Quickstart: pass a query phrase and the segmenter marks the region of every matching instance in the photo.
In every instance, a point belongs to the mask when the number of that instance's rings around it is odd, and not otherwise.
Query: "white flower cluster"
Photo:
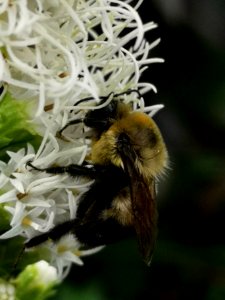
[[[46,232],[56,224],[68,219],[75,218],[77,201],[81,194],[87,190],[91,182],[83,179],[70,178],[67,174],[59,175],[53,175],[33,170],[25,165],[30,160],[35,161],[34,165],[43,168],[53,164],[64,165],[72,163],[81,164],[90,150],[90,144],[88,139],[84,137],[83,124],[78,125],[72,132],[68,129],[68,135],[65,141],[56,137],[56,133],[71,120],[83,117],[87,109],[94,109],[101,96],[106,96],[112,92],[119,93],[132,89],[137,89],[143,94],[150,90],[157,91],[152,84],[139,81],[142,73],[150,63],[163,61],[158,58],[149,58],[149,51],[158,44],[159,40],[149,44],[144,38],[145,32],[157,26],[152,22],[143,25],[137,10],[142,1],[121,0],[14,0],[1,0],[0,8],[0,81],[5,91],[10,93],[17,100],[26,100],[34,103],[33,110],[30,114],[30,126],[34,126],[42,138],[42,143],[36,153],[31,145],[17,152],[7,152],[10,158],[8,163],[0,162],[0,202],[11,216],[10,230],[0,236],[1,239],[14,237],[20,235],[28,239],[39,233]],[[98,249],[93,249],[89,252],[79,251],[79,242],[73,237],[62,238],[57,244],[45,243],[51,254],[51,263],[57,266],[59,277],[64,277],[73,262],[81,264],[80,256],[90,254]],[[152,115],[163,106],[157,105],[145,108],[143,99],[137,100],[133,94],[124,95],[124,101],[132,103],[135,110],[138,106]],[[80,100],[87,97],[94,100],[76,105]]]
[[[8,283],[2,282],[0,282],[0,300],[13,300],[17,299],[15,297],[15,290],[14,286]]]

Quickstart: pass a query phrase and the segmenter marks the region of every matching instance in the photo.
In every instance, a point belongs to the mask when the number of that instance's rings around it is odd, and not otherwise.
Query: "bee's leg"
[[[31,162],[27,162],[27,165],[34,169],[35,170],[43,172],[45,172],[53,174],[60,174],[67,173],[71,176],[74,177],[78,176],[82,176],[90,178],[95,178],[95,177],[98,172],[98,170],[93,166],[89,166],[72,164],[67,166],[56,166],[45,168],[39,168],[34,166]]]
[[[32,238],[27,242],[25,244],[25,248],[31,248],[39,245],[49,240],[56,241],[66,234],[71,233],[78,239],[81,244],[88,248],[114,243],[128,237],[134,233],[130,227],[126,227],[121,225],[114,219],[111,218],[107,220],[100,220],[100,219],[88,221],[85,223],[78,219],[70,220],[55,226],[55,227],[48,232],[39,235]]]
[[[34,247],[47,241],[47,240],[51,240],[55,241],[59,239],[66,234],[70,232],[71,232],[72,228],[76,226],[76,220],[70,220],[63,223],[56,225],[54,228],[47,232],[36,236],[32,238],[27,242],[25,244],[25,248],[29,248]]]
[[[78,239],[80,243],[89,248],[94,247],[101,245],[114,243],[130,235],[131,231],[130,227],[125,227],[121,225],[112,218],[107,220],[92,220],[85,223],[78,219],[70,220],[55,226],[55,227],[48,232],[39,235],[32,238],[27,242],[25,244],[25,248],[29,248],[34,247],[43,243],[49,240],[57,241],[66,234],[71,233]]]

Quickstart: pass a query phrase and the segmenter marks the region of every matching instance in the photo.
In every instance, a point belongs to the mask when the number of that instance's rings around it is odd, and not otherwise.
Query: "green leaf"
[[[6,231],[9,227],[10,217],[9,213],[5,210],[2,204],[0,204],[0,235],[2,231]],[[1,196],[1,192],[0,190],[0,194]]]
[[[15,238],[2,240],[0,242],[1,243],[0,252],[0,277],[7,278],[15,272],[15,264],[17,261],[19,255],[23,247],[24,238],[20,237],[13,237]]]
[[[8,158],[6,151],[16,151],[21,148],[25,147],[28,142],[32,144],[36,148],[40,144],[41,138],[36,132],[35,127],[31,122],[29,122],[30,117],[28,111],[34,110],[33,103],[25,101],[13,99],[9,93],[6,94],[0,103],[0,159],[6,161]]]

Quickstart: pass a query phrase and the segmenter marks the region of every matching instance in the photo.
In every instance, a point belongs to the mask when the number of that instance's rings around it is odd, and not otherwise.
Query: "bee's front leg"
[[[82,176],[90,178],[95,178],[99,171],[92,165],[79,165],[73,164],[66,166],[54,166],[46,168],[39,168],[35,166],[29,161],[28,163],[27,161],[27,166],[31,167],[33,169],[42,172],[46,172],[52,174],[61,174],[66,173],[73,177],[80,176]]]

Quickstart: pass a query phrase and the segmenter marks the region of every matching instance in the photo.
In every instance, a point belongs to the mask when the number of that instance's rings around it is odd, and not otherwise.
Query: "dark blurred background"
[[[192,299],[225,300],[225,142],[225,0],[145,0],[139,11],[145,23],[152,20],[159,24],[159,28],[147,34],[150,41],[160,36],[162,41],[151,55],[165,58],[165,64],[150,65],[144,79],[155,84],[158,89],[158,94],[149,93],[145,98],[149,100],[151,104],[164,103],[166,108],[155,117],[164,136],[170,155],[171,169],[159,187],[158,201],[159,213],[159,235],[156,249],[151,266],[147,268],[139,257],[135,240],[129,240],[110,246],[96,255],[84,259],[85,264],[82,268],[74,266],[68,278],[60,288],[54,299],[108,300],[161,299],[169,300]]]

